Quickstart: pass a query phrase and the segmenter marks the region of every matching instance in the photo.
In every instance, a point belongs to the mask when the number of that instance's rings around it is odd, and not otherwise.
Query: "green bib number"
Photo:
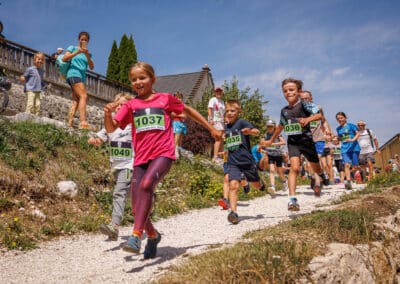
[[[346,134],[348,135],[343,135],[342,138],[343,143],[344,142],[348,139],[350,139],[350,135]]]
[[[333,155],[340,155],[341,153],[341,149],[339,148],[335,148],[333,153],[335,154]]]
[[[287,135],[297,135],[302,133],[302,128],[300,124],[301,123],[291,123],[284,126],[284,131],[286,134]]]
[[[310,127],[312,128],[316,128],[318,125],[318,121],[313,121],[311,122],[310,123]]]
[[[165,126],[164,115],[162,114],[145,114],[147,115],[143,115],[135,117],[134,118],[134,122],[136,130],[136,133],[153,130],[165,130]]]
[[[125,160],[132,159],[132,146],[130,142],[120,142],[112,141],[110,144],[110,152],[112,158],[116,160]]]
[[[237,148],[242,144],[242,139],[240,133],[239,135],[229,136],[226,138],[225,143],[227,149],[229,150],[233,150]]]

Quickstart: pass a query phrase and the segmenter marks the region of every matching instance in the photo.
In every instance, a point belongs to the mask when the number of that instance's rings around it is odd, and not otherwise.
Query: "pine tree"
[[[119,51],[120,68],[119,73],[119,81],[122,83],[129,85],[130,83],[128,75],[129,70],[132,65],[137,62],[137,55],[136,50],[132,36],[132,34],[128,40],[128,38],[125,33],[121,39],[121,41]]]
[[[108,58],[108,63],[106,77],[113,80],[119,81],[119,73],[120,63],[119,56],[119,52],[116,41],[114,39],[112,46],[110,54]]]

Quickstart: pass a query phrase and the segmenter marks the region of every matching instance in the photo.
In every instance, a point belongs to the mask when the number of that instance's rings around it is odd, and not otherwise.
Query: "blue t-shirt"
[[[237,165],[250,165],[255,164],[255,162],[251,152],[250,140],[249,135],[245,135],[242,133],[242,129],[247,128],[253,129],[255,127],[248,122],[242,119],[239,119],[232,124],[227,124],[225,127],[225,141],[224,146],[228,151],[228,164]]]
[[[259,145],[257,144],[258,145],[254,145],[251,149],[251,153],[253,157],[257,164],[259,163],[263,156],[263,154],[262,153],[258,151]]]
[[[343,126],[340,126],[336,128],[337,133],[342,143],[341,144],[341,149],[342,153],[353,152],[360,152],[360,147],[357,141],[351,142],[344,142],[344,140],[354,138],[358,130],[357,126],[351,123],[347,123]]]
[[[67,77],[66,78],[68,79],[72,77],[77,77],[81,78],[83,82],[86,82],[86,72],[89,64],[86,56],[84,53],[80,53],[72,58],[71,61],[70,66],[67,73]],[[71,53],[75,52],[78,48],[77,46],[69,46],[66,51]],[[90,58],[92,58],[91,54],[90,53]]]
[[[27,68],[23,75],[25,78],[25,84],[24,91],[38,92],[42,91],[43,88],[45,84],[44,83],[43,78],[44,72],[43,68],[37,68],[36,66],[32,66]]]

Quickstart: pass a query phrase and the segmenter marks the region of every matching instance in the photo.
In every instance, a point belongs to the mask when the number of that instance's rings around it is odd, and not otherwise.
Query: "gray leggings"
[[[116,182],[114,189],[113,196],[112,223],[116,225],[120,225],[122,218],[124,214],[125,203],[126,197],[130,190],[131,183],[131,179],[132,171],[129,169],[115,169],[114,175]]]

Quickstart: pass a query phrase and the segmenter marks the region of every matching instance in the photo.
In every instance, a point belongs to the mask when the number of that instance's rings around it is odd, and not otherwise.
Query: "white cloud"
[[[346,66],[348,67],[339,68],[332,70],[332,75],[335,76],[341,76],[347,73],[350,69],[350,67]]]

